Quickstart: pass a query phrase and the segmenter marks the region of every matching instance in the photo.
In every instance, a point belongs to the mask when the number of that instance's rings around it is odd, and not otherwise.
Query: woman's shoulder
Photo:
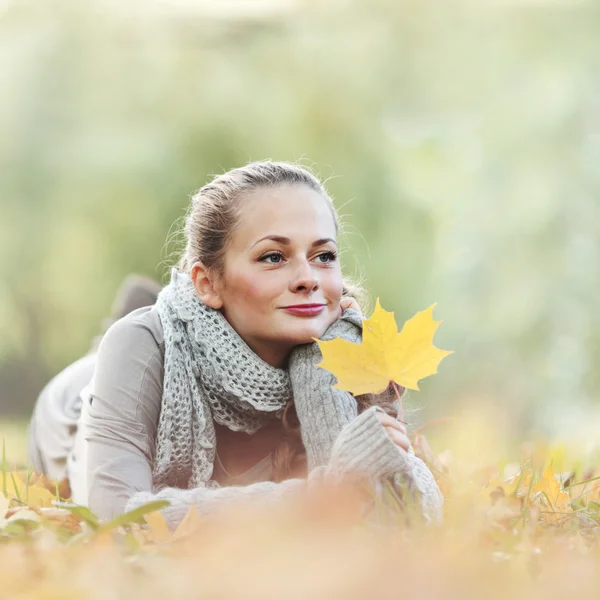
[[[149,306],[137,309],[112,324],[103,337],[98,350],[100,354],[107,353],[113,354],[116,350],[120,353],[134,351],[136,355],[155,355],[158,350],[164,355],[164,338],[163,329],[156,306]]]

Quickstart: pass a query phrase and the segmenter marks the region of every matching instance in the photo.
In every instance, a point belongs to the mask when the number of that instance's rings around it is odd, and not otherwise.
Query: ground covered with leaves
[[[565,598],[597,598],[600,579],[600,472],[563,448],[539,442],[519,444],[519,460],[510,462],[494,454],[482,422],[471,431],[464,429],[443,449],[433,430],[449,427],[444,422],[433,427],[431,445],[421,430],[412,433],[415,451],[428,462],[446,498],[444,523],[438,527],[407,518],[405,513],[372,503],[367,517],[364,493],[328,489],[272,507],[234,507],[208,519],[191,512],[176,531],[169,531],[154,505],[106,523],[99,523],[89,511],[57,500],[66,491],[36,474],[4,465],[0,493],[0,598],[116,598],[133,596],[147,598],[249,597],[272,598],[334,598],[397,597],[408,593],[413,598]]]

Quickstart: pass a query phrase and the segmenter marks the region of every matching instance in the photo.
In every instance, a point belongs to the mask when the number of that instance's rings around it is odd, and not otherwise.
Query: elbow
[[[87,485],[87,506],[100,521],[109,520],[116,517],[125,512],[125,508],[130,495],[119,489],[107,477],[92,474]]]

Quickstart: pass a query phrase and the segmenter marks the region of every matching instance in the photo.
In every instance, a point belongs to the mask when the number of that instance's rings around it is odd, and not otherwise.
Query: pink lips
[[[301,304],[297,305],[294,305],[283,307],[283,309],[292,314],[299,316],[307,316],[305,317],[315,316],[321,313],[325,308],[325,304]]]

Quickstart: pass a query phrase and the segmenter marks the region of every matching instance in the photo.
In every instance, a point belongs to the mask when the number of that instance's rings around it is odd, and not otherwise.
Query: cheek
[[[265,297],[267,296],[265,286],[261,284],[260,279],[256,277],[250,277],[244,276],[237,278],[235,289],[230,290],[234,293],[236,302],[245,305],[257,305],[264,301]]]
[[[340,300],[342,296],[343,290],[343,278],[341,272],[336,272],[329,279],[327,283],[327,288],[328,294],[332,300]]]
[[[260,285],[255,281],[248,281],[244,291],[246,295],[247,300],[253,303],[261,301],[264,296],[264,290],[262,290]]]

